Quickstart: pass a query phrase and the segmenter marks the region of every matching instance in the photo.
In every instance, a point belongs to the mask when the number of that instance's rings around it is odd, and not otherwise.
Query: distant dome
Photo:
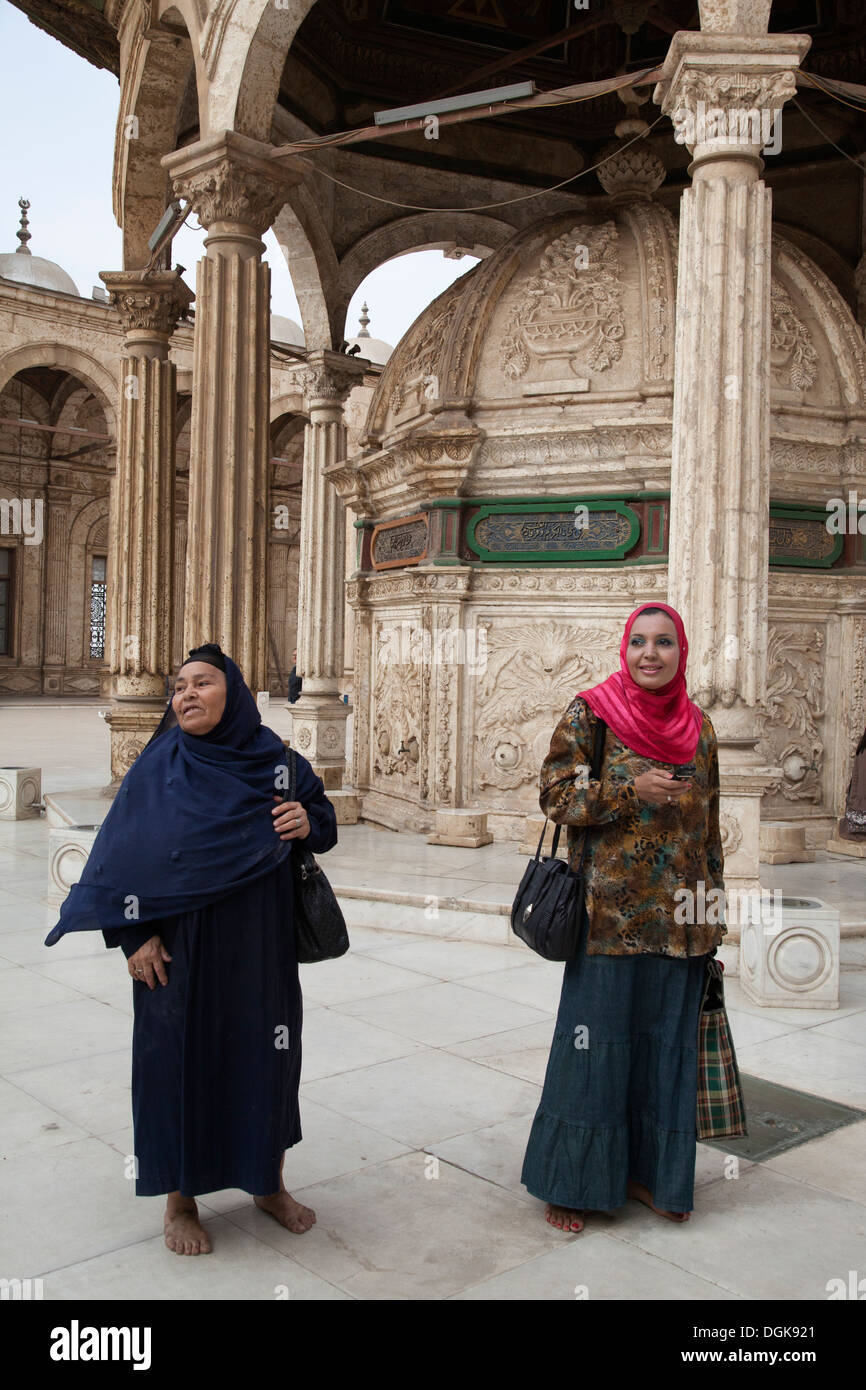
[[[30,204],[26,199],[19,199],[21,211],[20,228],[17,235],[21,245],[13,252],[0,254],[0,277],[36,288],[57,291],[79,297],[79,291],[73,280],[58,264],[40,257],[33,256],[26,244],[32,236],[27,229],[28,221],[26,214]]]
[[[294,346],[305,346],[305,335],[303,329],[296,321],[282,315],[270,314],[270,338],[272,342]]]
[[[37,288],[58,291],[80,297],[78,289],[73,280],[58,264],[40,257],[36,257],[27,252],[0,253],[0,277]]]
[[[370,336],[368,329],[370,321],[366,301],[362,306],[362,311],[359,319],[360,327],[358,336],[347,340],[347,351],[356,345],[359,350],[356,355],[365,358],[374,364],[385,365],[393,352],[393,346],[384,341]]]
[[[369,336],[359,337],[348,339],[348,348],[358,345],[359,351],[356,355],[368,359],[371,363],[385,365],[393,352],[393,346],[383,341]]]

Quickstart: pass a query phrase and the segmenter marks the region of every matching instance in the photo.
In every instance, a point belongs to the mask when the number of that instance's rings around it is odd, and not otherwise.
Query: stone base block
[[[17,766],[0,767],[0,820],[16,820],[32,818],[40,815],[42,798],[41,793],[41,768]]]
[[[344,764],[333,765],[311,762],[314,772],[322,779],[326,793],[332,790],[341,791],[344,777]]]
[[[812,862],[816,859],[815,851],[806,848],[806,829],[804,825],[792,822],[767,821],[761,823],[759,835],[760,853],[760,861],[768,864],[806,862]]]
[[[520,853],[534,856],[538,847],[539,839],[546,821],[546,829],[541,849],[541,857],[551,857],[553,838],[556,828],[555,824],[540,814],[526,816],[525,821],[522,842],[517,846]],[[564,825],[561,830],[557,858],[567,859],[567,830]]]
[[[111,774],[113,782],[119,783],[151,738],[162,718],[165,705],[124,703],[117,702],[105,714],[105,721],[110,730]]]
[[[866,841],[850,841],[837,837],[833,837],[826,842],[826,852],[847,856],[853,858],[866,859]]]
[[[835,1009],[839,1007],[840,939],[839,911],[820,899],[785,896],[781,900],[781,912],[762,922],[741,922],[740,979],[745,994],[759,1005],[771,1007]]]
[[[65,826],[51,829],[49,833],[49,861],[48,870],[49,880],[47,898],[50,903],[58,905],[64,901],[70,889],[80,878],[99,828],[95,825]]]
[[[356,792],[345,790],[338,790],[329,792],[328,797],[334,807],[338,825],[357,824],[359,819],[360,797]]]
[[[487,814],[472,810],[450,809],[436,810],[435,831],[427,836],[427,843],[434,844],[476,848],[492,842],[494,837],[487,829]]]

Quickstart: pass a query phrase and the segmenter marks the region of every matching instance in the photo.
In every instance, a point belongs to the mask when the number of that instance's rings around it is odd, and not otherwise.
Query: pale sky
[[[61,264],[84,297],[90,297],[100,270],[121,269],[121,234],[114,220],[111,203],[113,146],[120,85],[111,73],[98,69],[37,28],[7,0],[0,0],[0,252],[14,251],[19,244],[15,236],[19,223],[18,197],[30,199],[30,252]],[[369,304],[371,334],[394,345],[425,306],[475,263],[469,256],[457,261],[445,259],[438,250],[398,257],[371,273],[358,289],[350,305],[346,336],[356,335],[362,301]],[[272,311],[300,321],[301,317],[288,270],[272,231],[265,238],[272,275]],[[185,280],[195,289],[195,267],[202,254],[203,232],[184,227],[173,243],[173,261],[186,266]]]

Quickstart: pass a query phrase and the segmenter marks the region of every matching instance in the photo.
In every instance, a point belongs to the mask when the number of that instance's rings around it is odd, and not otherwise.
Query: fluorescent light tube
[[[484,106],[532,96],[536,90],[534,82],[529,81],[502,87],[444,98],[374,113],[375,125],[384,125],[432,115]]]

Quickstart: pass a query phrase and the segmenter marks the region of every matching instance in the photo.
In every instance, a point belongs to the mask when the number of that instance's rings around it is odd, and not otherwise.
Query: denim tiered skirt
[[[531,1128],[521,1179],[531,1194],[551,1204],[574,1209],[611,1210],[626,1204],[628,1178],[645,1185],[659,1208],[680,1213],[693,1209],[696,1146],[697,1038],[706,956],[675,958],[652,955],[586,955],[588,921],[584,913],[576,956],[566,964],[556,1024],[541,1100]]]

